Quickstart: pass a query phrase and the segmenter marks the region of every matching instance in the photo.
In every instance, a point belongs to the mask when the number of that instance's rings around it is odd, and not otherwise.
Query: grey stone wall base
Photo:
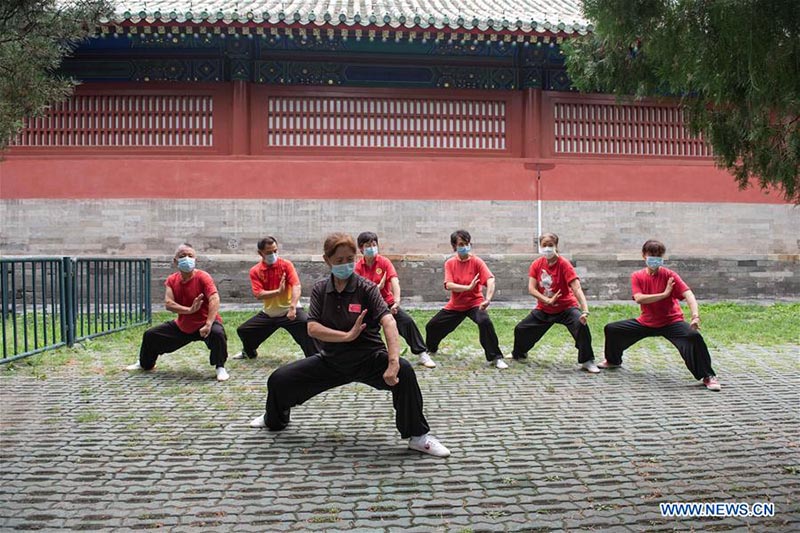
[[[665,266],[676,271],[701,300],[788,300],[800,298],[800,255],[764,255],[753,256],[705,258],[668,258]],[[630,301],[630,273],[643,267],[643,260],[632,256],[602,257],[591,255],[568,256],[581,278],[582,286],[589,300],[604,301],[611,300]],[[387,256],[393,261],[401,281],[403,305],[409,307],[434,307],[447,301],[448,294],[443,287],[443,265],[447,255],[437,254],[429,256]],[[252,256],[236,255],[201,256],[198,260],[198,267],[209,272],[216,281],[223,305],[257,305],[251,293],[248,272],[256,261]],[[527,292],[528,270],[533,257],[526,255],[482,255],[497,279],[496,303],[512,306],[529,306],[532,299]],[[286,257],[294,263],[304,287],[303,296],[308,298],[313,281],[327,275],[328,268],[319,256]],[[161,304],[164,292],[163,282],[173,270],[170,257],[158,257],[153,260],[153,303]]]

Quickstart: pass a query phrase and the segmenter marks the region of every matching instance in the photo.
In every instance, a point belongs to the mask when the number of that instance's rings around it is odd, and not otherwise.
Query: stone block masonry
[[[450,254],[449,234],[457,228],[470,230],[477,254],[528,254],[535,249],[537,214],[535,201],[358,200],[226,199],[205,200],[201,199],[36,199],[22,200],[0,199],[0,251],[5,255],[116,255],[153,257],[171,252],[180,242],[189,241],[205,254],[253,254],[257,240],[268,233],[277,236],[286,255],[319,254],[324,236],[333,231],[345,231],[355,235],[366,230],[378,232],[384,253],[402,255]],[[542,202],[542,230],[559,234],[563,254],[616,256],[636,253],[647,238],[657,238],[666,243],[670,255],[685,257],[739,257],[754,254],[800,254],[800,209],[790,205],[733,203],[577,202]]]
[[[665,265],[676,270],[701,300],[782,299],[800,299],[800,256],[774,256],[744,256],[740,258],[705,258],[701,259],[673,257]],[[589,300],[631,300],[630,273],[645,266],[641,260],[633,257],[601,257],[590,255],[565,256],[571,260],[581,278],[582,286]],[[402,256],[388,255],[395,265],[401,280],[403,305],[408,307],[433,305],[446,302],[449,293],[443,289],[443,264],[448,255],[440,254],[433,256]],[[215,278],[223,304],[258,305],[251,293],[247,271],[258,260],[250,256],[213,255],[205,256],[201,254],[197,266],[207,271]],[[524,306],[532,304],[533,300],[527,293],[528,271],[533,256],[491,254],[482,256],[497,278],[497,289],[495,301]],[[308,298],[312,283],[329,272],[320,256],[286,256],[297,268],[304,289],[303,296]],[[163,296],[163,281],[173,270],[170,256],[161,256],[153,260],[153,299],[160,306]]]
[[[367,229],[379,233],[382,252],[394,260],[402,281],[405,301],[432,304],[447,300],[442,285],[442,262],[451,253],[449,234],[460,227],[471,231],[474,251],[488,262],[498,279],[497,302],[531,302],[527,292],[527,271],[536,248],[537,217],[535,201],[446,200],[184,199],[0,199],[0,253],[4,256],[106,256],[149,257],[155,260],[153,299],[159,303],[163,292],[161,284],[168,271],[168,257],[180,242],[192,242],[201,256],[200,264],[216,277],[224,303],[252,303],[246,272],[258,260],[255,250],[257,240],[268,233],[280,240],[280,254],[294,261],[306,286],[327,271],[319,256],[324,236],[331,231],[346,231],[354,235]],[[542,203],[542,230],[559,233],[561,252],[575,263],[589,299],[629,299],[629,274],[642,266],[639,251],[644,240],[655,237],[666,243],[668,264],[674,266],[702,299],[799,298],[800,210],[794,206],[778,204],[730,203],[561,201]]]

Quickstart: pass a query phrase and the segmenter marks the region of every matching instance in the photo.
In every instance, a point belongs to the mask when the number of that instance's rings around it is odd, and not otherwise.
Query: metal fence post
[[[74,346],[77,342],[152,322],[150,260],[137,258],[78,258],[62,257],[34,257],[0,258],[0,340],[2,344],[0,365],[44,351],[64,346]]]
[[[60,337],[60,341],[66,343],[68,338],[68,320],[66,314],[66,301],[67,303],[66,286],[67,286],[65,269],[66,267],[63,258],[59,263],[59,272],[57,278],[59,301],[59,315]]]
[[[3,345],[2,358],[5,359],[8,357],[7,342],[7,318],[9,322],[14,319],[13,315],[10,312],[10,305],[11,297],[8,297],[7,276],[8,276],[7,269],[8,265],[4,262],[0,262],[0,304],[2,307],[2,341]]]
[[[151,259],[147,258],[144,265],[145,271],[145,286],[144,303],[146,307],[146,320],[148,324],[152,322],[151,287]]]
[[[61,311],[65,318],[65,327],[64,336],[67,346],[71,347],[74,345],[76,336],[75,307],[75,286],[74,267],[75,263],[73,259],[69,257],[63,257],[63,274],[64,284],[62,289],[64,296],[64,307]]]

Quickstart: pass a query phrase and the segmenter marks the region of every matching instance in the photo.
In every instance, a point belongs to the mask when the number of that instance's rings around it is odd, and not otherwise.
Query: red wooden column
[[[523,91],[523,157],[528,158],[538,158],[542,157],[542,148],[541,144],[542,138],[542,91],[539,89],[532,89],[530,88]]]
[[[231,153],[235,155],[248,155],[250,152],[250,126],[249,119],[250,111],[249,107],[250,93],[250,84],[243,80],[233,80],[233,87],[232,110],[232,131]]]

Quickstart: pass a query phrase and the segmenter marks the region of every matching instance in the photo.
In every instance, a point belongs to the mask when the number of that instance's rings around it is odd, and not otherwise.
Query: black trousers
[[[199,331],[189,334],[182,332],[174,320],[172,320],[146,330],[143,336],[139,357],[140,366],[145,369],[151,369],[155,366],[158,356],[165,353],[171,353],[188,344],[195,341],[203,341],[210,350],[209,362],[212,366],[223,367],[227,359],[227,338],[223,325],[215,320],[208,335],[205,339],[200,336]]]
[[[583,363],[594,359],[594,354],[591,343],[591,334],[588,325],[581,324],[580,319],[581,313],[578,308],[571,308],[555,314],[551,314],[535,309],[514,328],[514,347],[512,353],[513,358],[524,358],[529,350],[535,345],[550,328],[554,323],[562,324],[566,326],[575,341],[575,346],[578,350],[578,362]]]
[[[426,326],[427,345],[430,352],[435,353],[438,349],[440,342],[450,333],[458,327],[465,318],[469,318],[479,326],[479,341],[484,350],[487,361],[492,361],[503,356],[499,346],[499,342],[492,322],[487,311],[476,307],[466,311],[454,311],[443,309],[433,316]]]
[[[405,340],[413,354],[418,355],[426,351],[427,348],[420,332],[412,317],[402,309],[398,307],[398,312],[394,316],[400,336]]]
[[[611,364],[621,364],[623,351],[643,338],[656,336],[664,337],[677,348],[687,367],[694,377],[699,380],[715,374],[711,366],[710,355],[706,344],[701,334],[684,321],[676,322],[660,328],[653,328],[642,325],[634,319],[630,319],[607,324],[604,329],[605,333],[605,357]]]
[[[265,420],[268,428],[275,431],[284,429],[290,421],[290,409],[323,392],[353,382],[364,383],[376,389],[391,391],[396,415],[395,419],[397,428],[403,438],[424,435],[430,430],[423,413],[423,399],[412,365],[404,359],[400,358],[399,383],[391,388],[382,379],[388,365],[388,354],[383,351],[369,353],[356,353],[325,356],[318,354],[288,364],[274,371],[267,380],[268,391]]]
[[[307,333],[307,313],[302,309],[298,309],[295,319],[291,320],[286,317],[271,317],[262,311],[248,320],[237,328],[237,333],[242,343],[244,354],[249,358],[255,358],[257,354],[257,348],[279,328],[285,329],[302,349],[305,356],[307,357],[318,352],[315,342]]]

